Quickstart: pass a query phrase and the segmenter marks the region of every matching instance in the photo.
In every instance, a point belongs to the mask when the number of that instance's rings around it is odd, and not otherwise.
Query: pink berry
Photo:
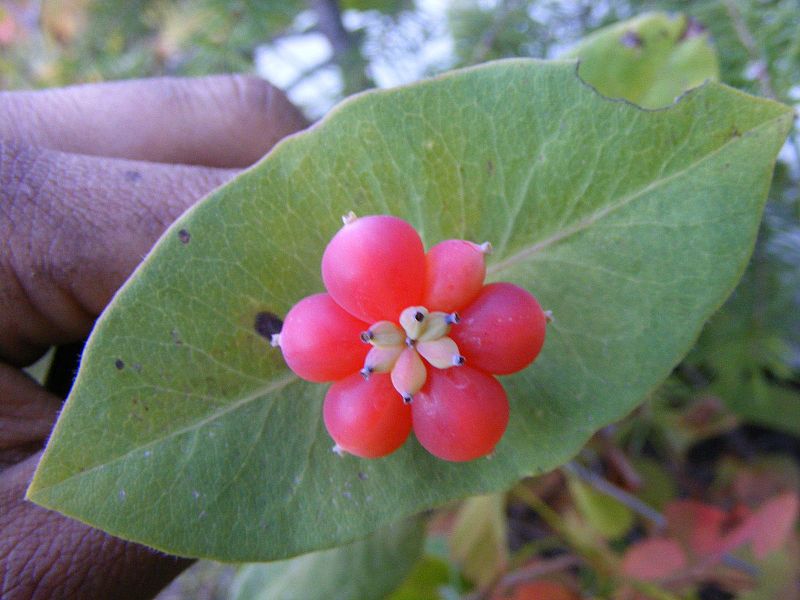
[[[494,377],[467,366],[444,370],[430,369],[426,385],[415,396],[412,404],[413,426],[416,437],[422,446],[432,454],[442,459],[452,461],[469,461],[491,453],[506,429],[509,416],[509,404],[503,387]]]
[[[322,275],[326,288],[335,301],[351,314],[370,323],[382,320],[396,321],[400,313],[408,306],[419,304],[422,297],[425,273],[425,259],[424,250],[420,237],[410,224],[394,216],[379,215],[356,218],[346,223],[333,238],[325,250],[322,261]]]
[[[370,348],[360,340],[360,334],[369,326],[345,311],[327,294],[316,294],[303,299],[290,310],[285,319],[280,335],[280,345],[285,361],[292,371],[304,379],[316,382],[334,381],[359,371]]]
[[[486,272],[485,255],[491,248],[489,244],[479,245],[468,241],[452,239],[441,242],[430,248],[426,255],[426,280],[425,291],[422,303],[429,311],[451,312],[461,310],[476,298],[482,288]]]
[[[521,287],[508,283],[494,283],[485,286],[475,300],[460,313],[460,323],[451,330],[450,336],[456,343],[469,366],[494,374],[510,374],[525,368],[537,357],[544,343],[546,326],[546,317],[535,297]]]
[[[368,458],[376,458],[392,453],[404,443],[410,433],[412,424],[410,407],[405,405],[395,390],[388,374],[372,374],[366,381],[360,374],[356,373],[333,384],[326,395],[323,407],[323,419],[329,433],[340,449],[357,456]]]

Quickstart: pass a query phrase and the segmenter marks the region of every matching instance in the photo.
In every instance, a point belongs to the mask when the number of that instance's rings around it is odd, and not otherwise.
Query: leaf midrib
[[[515,266],[545,249],[585,230],[609,215],[625,207],[648,193],[673,180],[687,173],[720,153],[729,146],[741,141],[745,135],[754,133],[785,118],[786,114],[781,114],[758,125],[746,131],[740,136],[731,137],[728,141],[679,170],[663,177],[658,178],[647,185],[623,197],[617,203],[613,202],[571,227],[560,231],[543,240],[525,247],[504,259],[487,267],[487,275],[499,273]]]

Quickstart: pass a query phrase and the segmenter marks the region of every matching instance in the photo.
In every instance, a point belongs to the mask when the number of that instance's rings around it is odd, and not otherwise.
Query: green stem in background
[[[611,580],[617,578],[618,566],[613,558],[599,549],[579,539],[568,527],[559,514],[533,492],[523,485],[519,485],[510,492],[530,507],[580,556],[603,580]],[[675,595],[653,583],[637,581],[627,581],[633,588],[655,600],[680,600],[679,596]]]
[[[598,491],[615,499],[626,506],[636,514],[653,522],[660,531],[667,527],[666,517],[638,498],[620,488],[593,471],[574,461],[571,461],[562,466],[562,470],[579,478],[593,487]],[[726,552],[721,559],[722,563],[729,567],[740,571],[752,577],[758,577],[759,569],[753,565]]]
[[[554,531],[587,563],[599,574],[604,578],[610,578],[615,570],[615,566],[601,551],[579,539],[569,528],[558,513],[529,489],[523,485],[518,485],[510,493],[526,504]]]
[[[562,470],[581,479],[599,491],[615,499],[639,515],[653,522],[656,527],[660,530],[666,527],[666,518],[643,501],[622,489],[575,461],[571,461],[562,466]]]

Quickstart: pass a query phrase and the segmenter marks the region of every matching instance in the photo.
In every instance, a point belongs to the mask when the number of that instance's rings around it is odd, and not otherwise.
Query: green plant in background
[[[800,431],[798,392],[798,154],[792,151],[791,110],[711,83],[671,104],[688,89],[715,79],[772,99],[793,101],[800,65],[791,1],[611,2],[604,6],[501,0],[492,4],[457,3],[448,12],[457,66],[514,56],[570,56],[582,61],[576,75],[575,63],[501,63],[346,102],[312,132],[285,143],[255,168],[220,190],[174,225],[99,323],[71,397],[29,494],[33,499],[111,531],[172,552],[228,560],[278,559],[347,542],[346,546],[241,572],[237,597],[287,598],[286,586],[302,591],[322,568],[328,582],[354,572],[347,597],[381,597],[397,586],[421,554],[419,523],[385,528],[400,517],[474,493],[497,492],[465,503],[454,531],[452,556],[432,546],[396,597],[415,598],[470,589],[451,569],[484,587],[503,584],[503,573],[540,549],[506,553],[503,491],[521,477],[548,471],[576,454],[595,431],[632,411],[674,368],[740,276],[755,239],[775,155],[788,132],[790,147],[775,173],[753,258],[733,296],[704,328],[692,350],[664,387],[611,437],[627,448],[648,487],[640,494],[670,513],[674,481],[642,448],[681,453],[695,440],[731,426],[690,411],[714,393],[742,418],[796,433]],[[323,290],[315,267],[340,215],[350,210],[401,215],[419,229],[427,246],[451,236],[493,241],[497,250],[489,262],[490,277],[528,286],[557,317],[538,367],[504,380],[513,405],[509,430],[493,459],[457,467],[436,463],[414,444],[390,458],[368,463],[334,457],[319,417],[323,389],[294,380],[252,326],[259,313],[280,316],[301,296]],[[375,31],[320,26],[320,3],[311,3],[311,26],[297,18],[301,5],[160,2],[71,4],[73,25],[59,31],[53,18],[43,52],[54,61],[40,70],[13,53],[0,59],[5,82],[50,84],[119,76],[253,69],[253,50],[277,37],[320,30],[335,48],[329,63],[340,69],[345,94],[370,85]],[[627,567],[640,593],[672,598],[669,582],[646,578],[622,540],[633,524],[631,508],[568,471],[570,511],[560,514],[518,489],[527,502],[593,572],[581,586],[610,593],[627,585],[618,576]],[[361,2],[341,6],[377,16],[382,33],[422,10],[402,2]],[[786,563],[758,562],[780,590],[794,555]],[[583,460],[608,459],[595,441],[583,450]],[[597,96],[581,79],[605,95],[659,110],[652,112]],[[237,227],[237,238],[227,238],[218,223]],[[641,10],[687,10],[686,16]],[[191,231],[191,244],[180,242],[181,230]],[[791,505],[779,517],[791,522]],[[351,542],[381,526],[371,538]]]

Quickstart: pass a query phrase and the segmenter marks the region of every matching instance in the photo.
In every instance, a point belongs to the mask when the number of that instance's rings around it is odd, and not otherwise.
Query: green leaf
[[[669,374],[741,275],[751,251],[776,154],[793,120],[792,109],[712,83],[688,94],[672,108],[653,112],[603,98],[575,76],[575,63],[513,60],[455,72],[397,90],[366,93],[346,102],[309,131],[286,140],[266,158],[189,211],[170,228],[98,321],[74,386],[28,492],[29,499],[119,535],[175,554],[243,561],[277,559],[349,542],[401,517],[456,498],[502,490],[521,477],[550,470],[573,456],[596,430],[626,414]],[[509,281],[529,288],[556,317],[538,361],[520,373],[501,379],[511,402],[510,424],[493,457],[457,465],[433,458],[412,439],[397,453],[377,461],[335,456],[320,416],[326,386],[297,380],[262,334],[301,297],[323,290],[319,266],[324,247],[350,209],[360,214],[391,213],[411,221],[428,245],[452,237],[494,242],[487,279]]]
[[[233,600],[353,600],[382,598],[397,588],[409,574],[421,556],[425,535],[424,518],[413,518],[377,531],[367,538],[341,547],[308,554],[284,561],[246,565],[241,569],[233,583]]]
[[[416,565],[402,585],[389,596],[386,600],[442,600],[442,596],[438,591],[449,585],[450,579],[450,570],[447,562],[432,556],[424,556]]]
[[[613,539],[619,538],[626,534],[634,524],[634,514],[629,508],[614,498],[595,489],[573,477],[569,477],[568,482],[569,489],[579,513],[592,528],[605,537]]]
[[[567,55],[581,59],[580,76],[609,98],[623,98],[647,108],[660,108],[668,105],[688,89],[698,86],[708,80],[717,80],[719,76],[717,56],[709,41],[708,36],[698,24],[683,15],[672,16],[662,13],[647,13],[629,20],[617,23],[597,31],[586,38]]]
[[[509,557],[505,511],[505,493],[498,493],[466,499],[457,513],[450,541],[451,554],[459,564],[466,579],[475,583],[478,587],[483,588],[490,584],[506,569]]]
[[[793,367],[800,356],[800,296],[796,293],[800,286],[800,229],[794,216],[786,215],[786,208],[775,202],[768,205],[755,254],[742,280],[728,302],[706,325],[696,347],[686,359],[711,375],[710,391],[723,399],[741,417],[796,434],[800,432],[800,393],[792,383]],[[773,194],[782,187],[777,181],[773,179]]]
[[[642,487],[636,494],[639,499],[655,509],[661,511],[667,503],[675,498],[678,494],[677,485],[673,478],[662,463],[647,456],[639,456],[631,459],[634,468],[642,480]]]

